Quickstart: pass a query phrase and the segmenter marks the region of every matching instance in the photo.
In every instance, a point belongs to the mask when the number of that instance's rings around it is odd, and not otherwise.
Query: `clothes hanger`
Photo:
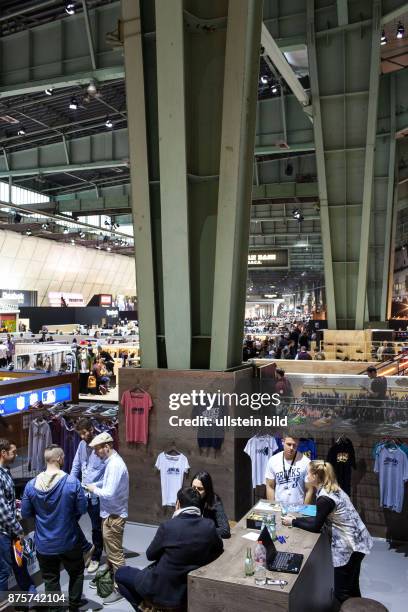
[[[168,451],[166,451],[166,455],[177,456],[181,455],[181,452],[176,448],[175,443],[176,442],[172,441],[172,445]]]

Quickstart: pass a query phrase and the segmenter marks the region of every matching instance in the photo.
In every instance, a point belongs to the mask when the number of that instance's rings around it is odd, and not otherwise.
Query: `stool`
[[[385,606],[379,602],[369,598],[350,598],[343,603],[340,609],[340,612],[389,612]]]
[[[171,607],[158,604],[154,604],[148,600],[144,600],[142,604],[139,605],[139,608],[144,612],[187,612],[187,604],[183,604],[179,606]]]

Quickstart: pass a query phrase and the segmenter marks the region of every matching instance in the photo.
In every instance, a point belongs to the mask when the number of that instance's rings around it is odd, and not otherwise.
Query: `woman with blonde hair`
[[[367,529],[353,505],[349,497],[339,486],[331,464],[321,460],[314,460],[309,463],[307,482],[316,490],[317,505],[317,512],[315,517],[294,518],[290,516],[282,517],[282,524],[295,527],[317,533],[326,525],[328,529],[331,541],[331,548],[334,571],[334,593],[339,605],[349,598],[354,597],[361,597],[359,582],[361,564],[365,554],[369,553],[373,545],[373,541]]]

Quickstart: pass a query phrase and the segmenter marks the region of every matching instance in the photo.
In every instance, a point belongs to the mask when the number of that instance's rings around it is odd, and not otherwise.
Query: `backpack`
[[[96,573],[95,580],[97,588],[97,593],[99,597],[104,598],[108,597],[112,593],[114,589],[114,583],[112,575],[109,567],[103,568],[105,569],[100,570]]]
[[[92,375],[89,375],[88,378],[87,386],[89,389],[93,389],[96,388],[97,384],[96,377]]]

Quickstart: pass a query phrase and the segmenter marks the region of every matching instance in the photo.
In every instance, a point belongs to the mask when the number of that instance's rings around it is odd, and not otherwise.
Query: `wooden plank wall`
[[[120,412],[120,453],[128,466],[130,477],[129,520],[150,524],[158,524],[172,515],[174,508],[161,507],[161,495],[160,474],[154,467],[158,454],[174,446],[187,457],[191,468],[184,485],[190,484],[192,475],[199,470],[208,470],[213,478],[215,490],[222,498],[229,519],[235,519],[238,511],[241,517],[248,505],[242,499],[242,493],[239,483],[239,468],[236,469],[236,441],[231,432],[227,432],[221,450],[216,452],[212,449],[199,451],[196,431],[192,429],[190,435],[171,430],[168,424],[168,419],[171,414],[168,405],[168,394],[174,392],[181,393],[201,389],[213,392],[220,389],[224,392],[232,392],[239,384],[241,393],[252,379],[252,368],[234,372],[187,371],[187,372],[123,368],[119,370],[119,397],[121,398],[124,391],[139,385],[151,395],[153,403],[149,421],[149,438],[147,446],[140,444],[126,443],[125,422],[122,408]]]

